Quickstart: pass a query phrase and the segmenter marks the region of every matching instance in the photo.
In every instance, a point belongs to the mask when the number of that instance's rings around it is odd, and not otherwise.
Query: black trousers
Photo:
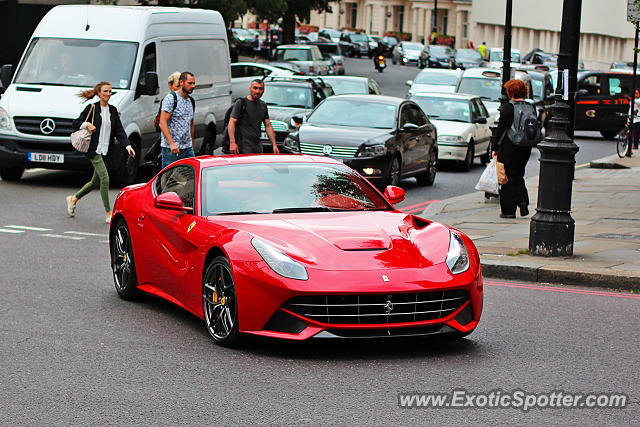
[[[529,206],[529,200],[528,193],[525,185],[524,178],[525,168],[531,153],[531,148],[518,147],[510,153],[509,160],[503,162],[505,166],[505,171],[509,180],[507,184],[502,185],[500,191],[500,199],[501,213],[504,215],[515,215],[517,206]]]

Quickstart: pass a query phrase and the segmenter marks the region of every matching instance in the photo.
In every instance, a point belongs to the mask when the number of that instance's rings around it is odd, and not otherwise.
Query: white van
[[[224,115],[231,102],[230,63],[226,27],[221,15],[215,11],[180,8],[100,6],[96,5],[65,5],[52,8],[38,25],[14,74],[12,65],[3,65],[1,75],[5,91],[0,102],[0,176],[6,180],[19,180],[25,168],[74,169],[90,168],[90,163],[84,154],[75,152],[70,142],[71,123],[86,106],[76,94],[104,80],[113,84],[113,95],[110,102],[118,108],[124,128],[136,152],[135,160],[128,157],[119,147],[108,162],[112,180],[121,185],[133,182],[145,153],[158,137],[154,122],[161,100],[168,93],[167,76],[176,71],[190,71],[196,76],[196,87],[192,94],[196,102],[194,151],[198,154],[210,154],[215,147],[216,135],[222,132]]]

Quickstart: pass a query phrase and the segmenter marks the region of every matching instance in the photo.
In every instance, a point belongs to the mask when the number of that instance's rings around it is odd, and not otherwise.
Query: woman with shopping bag
[[[71,124],[74,131],[85,129],[91,134],[90,141],[85,153],[93,165],[94,171],[91,181],[85,184],[76,194],[66,196],[67,212],[70,217],[74,217],[77,201],[94,189],[99,187],[103,204],[106,212],[106,223],[110,222],[112,212],[109,200],[109,175],[103,157],[107,155],[113,144],[112,140],[116,138],[132,158],[136,154],[130,144],[120,119],[116,107],[108,103],[112,94],[112,85],[108,82],[104,81],[99,83],[92,89],[81,92],[79,96],[87,101],[98,95],[100,101],[88,105],[75,121]]]
[[[501,185],[499,193],[500,194],[501,218],[516,218],[516,208],[519,207],[521,217],[529,214],[528,206],[529,202],[528,194],[524,180],[525,168],[531,153],[531,147],[515,145],[510,139],[507,132],[512,126],[514,119],[514,103],[524,102],[527,95],[527,88],[523,81],[516,79],[511,79],[504,86],[511,101],[501,106],[498,126],[491,139],[491,147],[492,157],[504,165],[507,182]]]

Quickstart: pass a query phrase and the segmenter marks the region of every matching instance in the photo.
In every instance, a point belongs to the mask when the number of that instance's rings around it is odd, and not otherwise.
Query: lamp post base
[[[553,215],[553,221],[546,221],[541,218],[535,218],[535,216],[543,217],[548,215],[542,214],[538,209],[538,213],[531,219],[530,228],[529,251],[531,255],[556,257],[559,256],[573,256],[573,250],[575,226],[575,222],[570,215]]]

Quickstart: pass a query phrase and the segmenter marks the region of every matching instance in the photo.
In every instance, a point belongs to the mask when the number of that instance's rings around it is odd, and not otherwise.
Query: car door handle
[[[138,217],[138,221],[140,222],[144,221],[145,217],[146,216],[142,213],[140,213]]]
[[[157,99],[154,99],[154,103],[160,103],[160,99],[159,98],[155,98]]]

